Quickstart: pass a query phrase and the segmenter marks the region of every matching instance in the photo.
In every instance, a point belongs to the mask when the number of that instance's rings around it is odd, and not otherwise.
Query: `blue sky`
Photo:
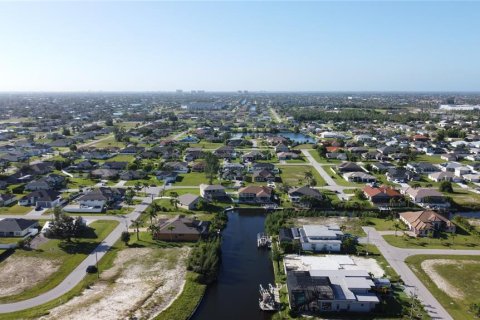
[[[0,91],[156,91],[201,89],[205,90],[334,91],[480,91],[480,3],[474,2],[356,2],[69,2],[0,2]]]

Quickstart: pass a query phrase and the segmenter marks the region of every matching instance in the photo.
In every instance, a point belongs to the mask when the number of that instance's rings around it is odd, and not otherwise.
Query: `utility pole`
[[[98,260],[97,252],[98,252],[96,249],[95,254],[96,261],[97,275],[97,280],[99,277],[99,273]]]

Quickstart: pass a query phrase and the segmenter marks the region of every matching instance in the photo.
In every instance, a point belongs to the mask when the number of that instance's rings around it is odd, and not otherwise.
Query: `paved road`
[[[480,250],[466,250],[444,249],[413,249],[399,248],[392,246],[386,242],[380,233],[371,227],[363,227],[363,229],[368,235],[369,242],[376,245],[390,265],[401,277],[405,283],[407,293],[415,293],[432,319],[443,319],[448,320],[453,319],[438,301],[423,284],[406,264],[405,259],[410,256],[422,254],[437,255],[480,255]]]
[[[340,200],[348,200],[349,196],[344,193],[344,189],[349,189],[349,187],[344,187],[337,184],[334,180],[313,157],[306,148],[301,150],[305,157],[310,163],[317,171],[328,185],[326,188],[330,190],[338,193],[337,196],[338,196]]]
[[[271,113],[275,119],[276,122],[280,123],[284,122],[282,120],[274,108],[271,107],[269,108]]]
[[[51,290],[33,298],[17,302],[4,304],[0,304],[0,313],[5,313],[18,311],[34,307],[46,303],[63,295],[73,289],[85,276],[87,266],[95,264],[97,259],[101,259],[105,254],[115,243],[120,237],[122,232],[125,231],[132,222],[132,220],[136,220],[152,201],[150,197],[145,197],[141,204],[135,206],[135,209],[129,214],[124,217],[102,216],[90,216],[85,218],[89,220],[93,219],[110,220],[116,220],[120,222],[118,226],[107,236],[97,248],[74,269],[61,283]],[[7,217],[6,215],[2,215],[2,217]],[[34,217],[42,219],[43,217]],[[18,215],[13,217],[19,218]],[[32,217],[25,217],[26,218],[34,218]],[[51,217],[44,217],[47,219]]]

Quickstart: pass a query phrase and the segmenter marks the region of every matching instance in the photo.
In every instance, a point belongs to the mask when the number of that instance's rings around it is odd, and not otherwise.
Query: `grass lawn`
[[[395,223],[399,223],[399,227],[398,230],[407,230],[407,229],[404,223],[403,223],[398,219],[393,220],[391,219],[371,218],[367,218],[367,225],[370,226],[374,227],[377,231],[388,231],[390,230],[395,231]]]
[[[74,189],[88,186],[92,186],[96,184],[98,182],[88,178],[77,177],[73,178],[69,178],[69,183],[67,184],[67,188],[70,189]]]
[[[384,238],[388,243],[394,246],[402,248],[412,248],[419,249],[423,248],[434,249],[480,249],[480,237],[471,235],[460,227],[457,225],[457,233],[454,235],[445,233],[440,236],[435,238],[425,237],[417,237],[417,238],[406,236],[385,235]]]
[[[206,173],[200,172],[192,172],[185,174],[181,174],[177,177],[177,181],[173,184],[176,186],[198,186],[203,183],[208,184],[208,179],[205,174]],[[213,184],[218,183],[218,180],[214,179]]]
[[[341,160],[332,159],[328,159],[320,157],[320,156],[316,150],[309,150],[310,155],[318,162],[322,164],[328,163],[331,164],[338,164],[342,162]]]
[[[287,163],[304,163],[306,162],[304,158],[302,156],[302,158],[287,160],[284,161]]]
[[[38,283],[27,291],[20,294],[13,295],[0,298],[1,303],[18,301],[28,299],[50,290],[58,285],[88,255],[101,241],[109,235],[118,224],[118,221],[106,221],[98,220],[88,226],[94,231],[86,238],[73,239],[69,242],[56,239],[52,239],[42,245],[36,250],[26,251],[17,249],[14,254],[17,256],[28,256],[54,260],[60,262],[60,267],[55,273]]]
[[[439,164],[448,162],[440,158],[440,155],[431,156],[423,154],[422,155],[418,155],[415,160],[415,162],[428,162],[434,164]]]
[[[16,244],[18,241],[22,239],[22,237],[0,237],[0,244]]]
[[[461,188],[454,187],[454,193],[444,193],[444,195],[452,199],[453,204],[461,208],[469,211],[473,211],[480,210],[480,194],[474,193]]]
[[[164,195],[167,196],[171,196],[172,194],[173,193],[177,193],[178,195],[189,194],[187,193],[198,195],[200,195],[200,191],[199,188],[183,188],[179,189],[172,189],[166,190]]]
[[[212,149],[216,149],[225,145],[222,143],[216,143],[204,141],[200,141],[199,143],[194,143],[190,144],[190,147],[195,148]]]
[[[139,183],[143,186],[144,183],[147,183],[149,187],[150,186],[153,185],[157,186],[159,185],[163,185],[163,183],[162,181],[157,179],[154,175],[146,179],[132,180],[127,181],[125,184],[125,186],[134,186],[138,183]]]
[[[120,148],[124,148],[125,147],[125,143],[123,142],[119,142],[115,141],[115,139],[113,135],[112,136],[107,138],[107,139],[100,141],[94,144],[93,145],[97,148],[116,147]]]
[[[113,157],[107,160],[110,161],[127,162],[132,162],[135,160],[135,156],[130,154],[118,154]]]
[[[286,183],[291,186],[299,186],[307,184],[305,177],[305,173],[311,171],[315,180],[316,180],[318,186],[322,186],[327,185],[323,179],[315,169],[311,166],[286,166],[278,165],[278,167],[281,171],[280,176],[283,183]]]
[[[0,214],[17,215],[23,215],[31,211],[32,209],[32,207],[22,206],[15,204],[15,205],[4,207],[0,207]]]
[[[341,186],[354,187],[362,188],[366,185],[365,184],[350,182],[344,179],[343,177],[332,170],[332,166],[322,166],[323,169],[334,179],[337,184]]]
[[[407,258],[406,262],[423,283],[438,300],[454,319],[478,319],[468,310],[471,303],[479,303],[480,287],[480,256],[447,256],[418,255]],[[447,281],[447,283],[463,294],[463,297],[453,298],[437,287],[437,286],[421,267],[422,262],[430,259],[447,259],[452,261],[452,264],[437,265],[433,267],[435,272]],[[462,261],[474,261],[477,263],[462,263]]]
[[[292,148],[295,150],[307,149],[311,149],[313,148],[313,144],[302,144],[298,145]],[[314,152],[316,152],[315,149]]]

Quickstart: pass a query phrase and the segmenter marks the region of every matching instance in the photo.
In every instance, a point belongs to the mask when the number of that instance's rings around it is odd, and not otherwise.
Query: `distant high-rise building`
[[[449,105],[454,105],[455,103],[455,97],[450,97],[446,99],[446,103]]]

